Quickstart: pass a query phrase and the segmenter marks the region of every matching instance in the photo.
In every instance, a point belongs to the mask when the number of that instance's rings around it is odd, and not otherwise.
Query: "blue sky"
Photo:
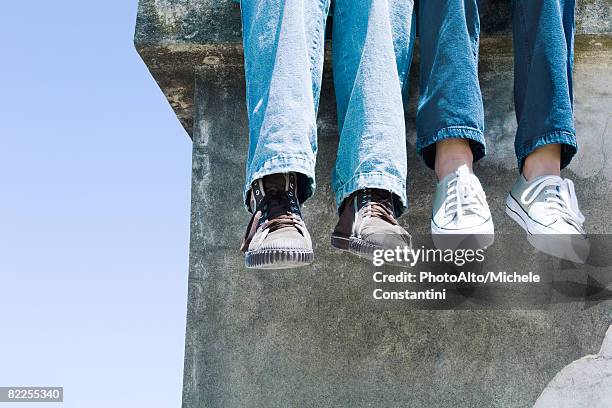
[[[53,1],[4,2],[0,15],[0,265],[0,386],[23,385],[56,385],[65,387],[65,407],[180,407],[187,287],[190,189],[191,142],[134,49],[132,40],[138,0],[76,1]]]

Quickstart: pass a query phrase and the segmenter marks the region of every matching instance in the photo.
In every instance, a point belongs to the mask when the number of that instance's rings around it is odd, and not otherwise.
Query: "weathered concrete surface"
[[[134,40],[137,49],[172,106],[188,134],[192,135],[193,125],[194,68],[203,65],[242,65],[240,8],[238,4],[232,0],[140,0]],[[598,43],[597,36],[612,33],[612,0],[577,0],[576,20],[577,32],[582,38],[578,40],[577,51],[592,49],[586,36],[590,36]],[[483,37],[493,37],[506,36],[510,31],[509,12],[508,8],[509,0],[481,0],[481,24]],[[491,42],[493,51],[498,47]]]
[[[316,263],[300,270],[256,272],[246,270],[238,248],[248,217],[240,201],[248,140],[237,10],[226,1],[190,0],[141,0],[136,42],[139,50],[193,138],[192,229],[183,403],[185,408],[206,407],[531,407],[547,384],[564,366],[585,355],[596,353],[612,318],[612,301],[603,301],[586,307],[580,303],[555,304],[540,310],[448,310],[438,311],[416,310],[378,311],[366,304],[361,286],[366,269],[361,261],[332,250],[328,239],[335,223],[330,177],[338,142],[333,92],[329,70],[325,75],[319,120],[318,191],[306,204],[304,214],[315,244]],[[577,181],[579,198],[591,233],[611,233],[610,216],[612,169],[612,42],[609,35],[581,36],[577,39],[575,90],[579,153],[566,174]],[[507,36],[482,38],[481,79],[486,108],[487,138],[490,154],[475,167],[487,192],[499,234],[521,232],[503,213],[503,201],[516,175],[512,142],[516,125],[512,108],[511,44]],[[411,103],[406,114],[409,167],[408,192],[411,208],[401,221],[412,233],[426,233],[435,178],[415,154],[414,107],[416,89],[412,89]],[[610,1],[579,2],[579,27],[582,32],[610,33]],[[486,27],[490,33],[506,33],[503,7],[499,22]],[[486,11],[493,14],[495,2]]]
[[[572,363],[555,376],[538,399],[533,408],[605,408],[612,407],[612,325],[608,330],[600,351],[597,355],[586,356]]]
[[[233,0],[140,0],[135,37],[137,44],[182,43],[200,44],[223,43],[241,43],[241,23],[238,3]],[[578,34],[603,34],[612,32],[612,5],[609,0],[577,0],[576,26]],[[509,4],[508,0],[487,0],[481,2],[480,10],[483,34],[488,35],[506,34],[510,31]]]
[[[327,75],[319,120],[320,146],[317,172],[319,189],[305,207],[305,217],[314,240],[317,260],[312,267],[290,271],[256,272],[245,270],[238,247],[248,216],[242,208],[240,198],[244,164],[243,153],[247,146],[242,70],[211,66],[198,69],[194,134],[191,264],[184,388],[184,407],[450,407],[530,407],[553,376],[563,367],[583,355],[595,353],[612,318],[612,305],[610,300],[585,309],[582,304],[563,304],[536,311],[375,311],[368,307],[359,284],[365,271],[363,263],[332,250],[328,242],[335,220],[329,182],[337,141],[331,81]],[[579,128],[588,157],[583,152],[568,173],[579,183],[578,191],[591,231],[610,232],[610,225],[596,221],[600,217],[609,218],[611,168],[607,158],[612,152],[610,128],[606,126],[612,104],[609,52],[605,60],[579,62],[576,73]],[[490,155],[477,168],[489,197],[499,234],[519,232],[503,213],[503,200],[515,176],[512,137],[511,75],[507,69],[509,56],[498,55],[483,64],[482,83],[488,109]],[[408,130],[410,211],[401,221],[413,232],[427,232],[434,177],[414,154],[414,117],[409,113],[407,117]]]

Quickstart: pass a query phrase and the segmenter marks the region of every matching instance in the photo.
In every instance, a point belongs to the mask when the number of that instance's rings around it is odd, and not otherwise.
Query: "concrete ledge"
[[[232,0],[140,0],[135,36],[136,43],[140,45],[178,43],[197,44],[241,43],[241,17],[238,3]],[[612,32],[612,3],[608,0],[578,0],[576,8],[576,28],[578,34],[604,34]],[[510,33],[510,21],[509,2],[505,0],[480,0],[481,27],[483,36],[506,34]]]
[[[214,66],[220,68],[232,69],[237,68],[242,69],[243,63],[242,43],[210,43],[202,44],[187,42],[136,43],[136,48],[171,105],[190,137],[193,131],[193,112],[195,77],[195,72],[198,68]],[[491,36],[481,38],[480,55],[480,69],[481,73],[489,69],[495,69],[512,72],[512,47],[511,38],[507,36]],[[607,35],[590,35],[584,34],[576,37],[575,56],[577,65],[612,64],[612,37]],[[417,74],[415,68],[418,63],[418,41],[417,43],[411,76],[411,92],[414,92]],[[329,42],[326,46],[326,69],[330,69],[329,64],[331,57]]]
[[[229,66],[242,65],[240,4],[232,0],[140,0],[134,39],[136,48],[170,103],[188,134],[192,135],[193,121],[194,70],[200,66],[214,65]],[[578,39],[576,49],[577,54],[599,54],[603,48],[608,55],[612,52],[611,42],[597,36],[612,34],[612,3],[608,0],[579,0],[576,9]],[[510,31],[508,0],[487,0],[481,2],[481,25],[483,37],[481,54],[483,61],[498,54],[510,54],[511,46],[507,36]],[[592,44],[603,43],[600,47]]]

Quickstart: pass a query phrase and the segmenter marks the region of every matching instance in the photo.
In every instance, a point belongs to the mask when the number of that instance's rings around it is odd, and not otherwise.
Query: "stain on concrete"
[[[536,402],[533,408],[607,408],[612,406],[612,326],[610,326],[598,354],[586,356],[572,363],[559,372],[548,385]]]

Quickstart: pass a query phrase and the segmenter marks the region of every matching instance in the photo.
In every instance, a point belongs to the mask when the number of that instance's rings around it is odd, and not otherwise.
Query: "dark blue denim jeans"
[[[476,161],[485,155],[483,103],[478,80],[478,53],[480,25],[477,0],[420,1],[419,18],[420,79],[420,96],[417,113],[417,150],[423,157],[428,166],[434,168],[435,142],[449,138],[469,139]],[[538,147],[548,144],[562,144],[561,166],[566,167],[577,149],[573,119],[572,92],[572,77],[575,0],[511,0],[514,55],[514,100],[518,127],[515,140],[515,150],[520,170],[526,156]]]

